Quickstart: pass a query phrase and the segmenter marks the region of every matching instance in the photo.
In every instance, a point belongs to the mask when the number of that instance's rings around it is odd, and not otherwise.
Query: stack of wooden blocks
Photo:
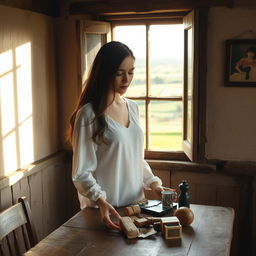
[[[182,231],[182,227],[177,217],[175,216],[171,216],[173,217],[167,217],[161,218],[161,229],[164,239],[169,240],[176,240],[179,242],[181,239]]]
[[[139,207],[133,206],[129,206],[131,207],[126,207],[124,211],[127,216],[121,218],[121,226],[122,226],[125,233],[128,238],[134,238],[139,236],[139,228],[145,227],[151,225],[156,229],[161,229],[162,234],[165,240],[170,240],[173,242],[181,242],[182,231],[182,227],[179,220],[176,216],[158,218],[150,217],[140,216],[140,212]]]

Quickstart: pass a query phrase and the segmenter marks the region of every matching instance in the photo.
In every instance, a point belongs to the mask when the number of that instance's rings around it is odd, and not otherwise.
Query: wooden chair
[[[31,212],[29,204],[25,196],[18,199],[18,203],[14,205],[0,213],[0,255],[8,256],[6,255],[14,256],[19,256],[32,247],[38,243],[38,240],[33,223],[31,219]]]

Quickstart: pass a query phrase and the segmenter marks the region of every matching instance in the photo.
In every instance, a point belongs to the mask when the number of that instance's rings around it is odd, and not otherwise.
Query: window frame
[[[89,69],[87,62],[87,58],[88,54],[86,50],[87,46],[86,36],[87,34],[91,34],[100,35],[101,37],[101,45],[110,41],[111,39],[111,24],[108,22],[97,21],[87,20],[77,20],[76,23],[77,40],[78,50],[78,71],[79,69],[78,78],[78,95],[80,95],[80,93],[84,85],[84,83],[86,79],[86,74],[88,73]]]
[[[197,95],[193,98],[196,103],[197,108],[193,108],[193,111],[197,111],[196,116],[198,120],[194,120],[193,129],[197,134],[197,141],[191,145],[191,150],[193,150],[197,153],[189,156],[183,151],[145,151],[145,159],[169,160],[203,162],[205,161],[206,127],[206,78],[207,66],[205,65],[207,62],[206,49],[207,41],[207,25],[208,7],[199,7],[201,8],[193,9],[167,10],[138,13],[106,13],[97,15],[97,21],[91,20],[79,19],[78,25],[85,21],[93,24],[94,22],[99,23],[101,22],[110,24],[111,28],[110,33],[106,34],[107,41],[113,40],[112,26],[121,24],[126,25],[138,25],[145,24],[145,22],[149,22],[151,24],[179,24],[183,23],[183,18],[192,11],[195,11],[196,15],[194,24],[197,28],[197,32],[194,38],[195,42],[195,47],[193,50],[194,56],[196,52],[194,60],[198,74],[194,84],[197,88]],[[81,44],[81,39],[85,31],[78,26],[78,47],[80,56],[78,66],[80,66],[81,73],[78,75],[79,87],[81,90],[82,81],[81,59],[81,55],[83,48]],[[136,97],[133,99],[141,99]]]
[[[196,16],[198,13],[193,10],[183,18],[184,29],[184,65],[183,104],[183,149],[188,158],[192,160],[198,160],[198,86],[199,77],[198,74],[198,66],[197,49],[199,48],[198,41],[199,40],[195,40],[198,32],[196,21]],[[189,49],[192,49],[191,60],[189,58]],[[190,85],[191,95],[188,94],[189,90],[189,83]],[[191,110],[189,114],[189,101],[190,103]],[[189,65],[193,66],[189,71]],[[191,37],[189,41],[189,31]],[[190,131],[188,132],[189,127],[190,127]]]
[[[161,100],[162,101],[168,101],[170,102],[179,101],[183,104],[183,95],[179,97],[178,96],[166,97],[159,97],[149,96],[149,50],[148,43],[149,45],[148,33],[150,25],[162,25],[183,24],[183,18],[171,18],[173,17],[166,18],[166,16],[163,18],[154,20],[144,19],[137,20],[133,19],[131,20],[123,18],[122,20],[118,20],[111,21],[111,30],[112,40],[115,40],[114,29],[116,26],[139,25],[146,25],[146,96],[136,97],[127,96],[127,98],[134,100],[141,100],[145,101],[145,116],[146,122],[145,126],[146,132],[146,149],[144,150],[145,154],[145,158],[150,159],[172,160],[189,161],[189,159],[184,151],[184,150],[171,151],[165,150],[167,151],[157,150],[148,150],[149,140],[149,102]],[[183,12],[184,15],[189,12]],[[184,120],[182,124],[183,127]]]

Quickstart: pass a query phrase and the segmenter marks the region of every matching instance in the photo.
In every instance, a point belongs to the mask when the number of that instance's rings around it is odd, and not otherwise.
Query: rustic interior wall
[[[80,67],[79,64],[80,59],[79,50],[79,43],[77,37],[76,24],[76,20],[80,18],[84,18],[88,19],[88,16],[62,16],[56,20],[56,30],[57,44],[56,51],[58,71],[58,80],[60,89],[58,94],[59,100],[59,129],[62,144],[62,148],[69,149],[71,148],[66,139],[67,131],[68,127],[69,119],[74,108],[81,91],[81,87],[79,84]]]
[[[77,71],[78,73],[78,51],[76,38],[75,21],[74,19],[66,18],[59,18],[57,22],[57,36],[58,40],[57,54],[59,74],[59,82],[61,90],[59,92],[60,114],[59,118],[59,122],[61,134],[61,140],[64,147],[68,147],[66,140],[66,132],[68,128],[68,121],[71,114],[75,105],[75,102],[78,97],[79,93]]]
[[[208,35],[207,56],[208,60],[207,67],[207,104],[206,108],[207,112],[207,129],[206,158],[211,159],[220,159],[242,161],[256,161],[256,121],[255,117],[256,101],[256,87],[227,87],[224,83],[225,59],[225,40],[243,38],[256,38],[256,32],[255,26],[256,22],[256,8],[252,9],[240,8],[228,9],[230,8],[210,8],[208,23]]]
[[[29,163],[45,157],[55,152],[59,149],[58,137],[56,84],[54,23],[52,18],[47,16],[29,11],[21,10],[0,5],[0,76],[1,96],[0,127],[1,131],[0,148],[0,176],[5,175]]]
[[[15,182],[11,179],[7,182],[0,181],[0,211],[4,210],[16,203],[19,197],[24,196],[28,199],[30,206],[33,220],[39,240],[43,239],[47,235],[58,227],[69,218],[75,214],[79,209],[79,203],[75,189],[70,178],[71,168],[70,164],[71,162],[69,157],[66,152],[59,152],[45,159],[38,161],[30,171],[25,173],[22,178]]]

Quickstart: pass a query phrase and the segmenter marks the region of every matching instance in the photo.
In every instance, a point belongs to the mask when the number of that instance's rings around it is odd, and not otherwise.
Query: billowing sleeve
[[[96,169],[97,165],[97,156],[96,158],[97,144],[92,140],[93,125],[91,122],[92,118],[90,117],[93,116],[82,108],[77,114],[73,132],[72,143],[73,151],[72,172],[72,176],[73,182],[76,188],[80,194],[88,198],[93,201],[95,201],[100,197],[106,198],[106,194],[97,183],[94,177],[93,178],[93,173]]]
[[[150,188],[150,184],[154,183],[152,182],[157,182],[161,187],[162,183],[161,179],[153,174],[151,169],[149,165],[144,158],[142,159],[143,163],[143,185],[145,189],[149,189]],[[136,118],[139,124],[139,111],[138,106],[135,102],[135,110]],[[144,157],[144,153],[143,151],[143,155]],[[142,150],[144,151],[143,148]]]
[[[145,189],[149,189],[150,188],[150,184],[154,183],[152,182],[157,182],[161,187],[162,183],[161,179],[153,174],[151,169],[149,165],[146,161],[147,160],[143,160],[143,184]]]

